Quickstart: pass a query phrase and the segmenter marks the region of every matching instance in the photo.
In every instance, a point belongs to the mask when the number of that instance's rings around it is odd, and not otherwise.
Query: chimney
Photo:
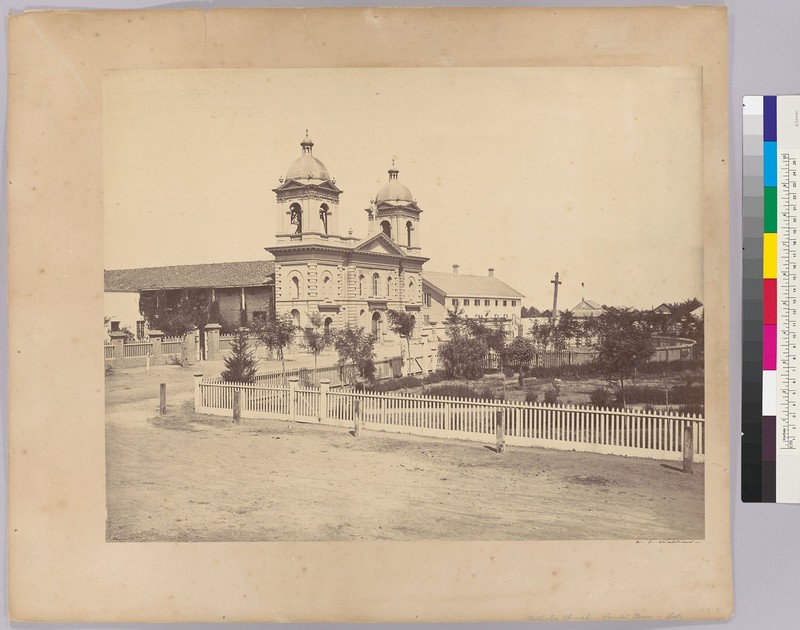
[[[488,271],[488,276],[490,277],[494,277],[494,268],[489,268]]]
[[[456,264],[453,264],[452,269],[453,267],[453,274],[458,275],[459,271],[458,272],[459,268],[460,265]]]

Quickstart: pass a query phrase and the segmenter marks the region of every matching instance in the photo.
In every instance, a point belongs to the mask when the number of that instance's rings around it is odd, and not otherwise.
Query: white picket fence
[[[678,461],[683,458],[684,432],[687,426],[692,426],[694,459],[702,463],[705,453],[705,422],[703,417],[656,412],[619,410],[588,406],[517,403],[461,398],[398,394],[362,393],[330,389],[330,384],[323,381],[319,388],[300,387],[298,377],[292,376],[288,387],[227,383],[195,378],[195,410],[199,413],[232,416],[234,391],[239,390],[242,418],[284,419],[301,422],[315,422],[347,428],[354,427],[357,415],[364,429],[484,442],[493,442],[499,413],[503,423],[506,443],[513,446],[528,446]]]

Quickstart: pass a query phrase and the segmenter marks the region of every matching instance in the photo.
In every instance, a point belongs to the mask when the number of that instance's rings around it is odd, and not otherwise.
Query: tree
[[[504,355],[506,364],[516,368],[518,373],[518,383],[521,388],[524,383],[524,370],[535,356],[535,349],[532,341],[522,337],[517,337],[505,348]]]
[[[547,351],[548,347],[551,343],[554,337],[555,328],[551,320],[544,322],[534,322],[531,326],[530,333],[537,348],[544,352]]]
[[[457,307],[449,311],[445,323],[448,340],[440,345],[439,353],[446,375],[451,378],[458,378],[477,379],[483,375],[485,361],[488,350],[485,340],[476,338],[470,332],[475,329],[476,324],[463,316],[463,310]]]
[[[649,361],[656,347],[651,332],[640,320],[636,311],[629,309],[608,308],[605,313],[597,317],[598,341],[598,353],[593,362],[609,376],[619,381],[621,390],[623,408],[625,405],[625,380],[634,374],[637,369]]]
[[[335,348],[339,357],[339,365],[343,368],[348,368],[348,382],[352,385],[356,375],[369,382],[374,379],[375,369],[374,361],[375,355],[374,347],[376,340],[375,336],[366,332],[363,327],[348,327],[337,331],[333,335]]]
[[[562,312],[556,324],[557,337],[563,348],[567,341],[574,339],[579,336],[581,328],[581,324],[571,311],[566,310]]]
[[[488,323],[480,318],[466,320],[465,327],[467,334],[473,338],[484,342],[489,351],[493,352],[498,359],[501,374],[503,373],[504,365],[504,352],[506,345],[506,335],[501,324],[495,323]]]
[[[186,335],[195,328],[202,329],[209,321],[209,311],[208,294],[204,291],[181,290],[183,291],[157,291],[140,294],[139,303],[139,309],[151,330],[155,329],[160,330],[169,336],[180,337],[185,340]],[[184,365],[188,362],[186,343],[182,344],[181,361]]]
[[[330,332],[324,329],[322,318],[319,313],[311,313],[309,317],[310,326],[303,329],[302,345],[314,356],[314,368],[316,373],[318,361],[318,356],[330,345],[332,340]]]
[[[248,333],[246,329],[239,329],[231,342],[231,354],[224,358],[225,369],[221,375],[223,379],[228,382],[249,383],[254,382],[257,369],[258,360],[255,356],[253,351],[248,348]]]
[[[406,340],[407,350],[407,355],[409,362],[411,357],[410,344],[410,339],[413,334],[415,326],[415,317],[411,313],[404,311],[388,310],[388,316],[390,329],[399,336]]]
[[[440,345],[439,352],[446,375],[450,378],[478,379],[483,375],[483,367],[488,348],[485,341],[460,334],[450,338],[447,342]]]
[[[271,351],[276,353],[281,360],[282,372],[285,382],[285,349],[289,347],[294,340],[296,329],[293,319],[290,314],[284,314],[279,316],[275,315],[254,323],[252,330],[259,341]]]

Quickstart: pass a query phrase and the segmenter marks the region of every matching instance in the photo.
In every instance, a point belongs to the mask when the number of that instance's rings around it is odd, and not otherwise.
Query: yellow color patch
[[[763,278],[777,278],[777,234],[773,233],[764,233],[763,262]]]

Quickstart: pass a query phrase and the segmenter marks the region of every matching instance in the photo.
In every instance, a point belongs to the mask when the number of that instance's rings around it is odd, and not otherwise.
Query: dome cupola
[[[287,180],[291,179],[302,182],[309,181],[315,181],[319,182],[332,180],[326,166],[312,154],[314,144],[306,129],[306,135],[300,144],[302,149],[302,155],[294,161],[289,168],[286,175]]]
[[[375,203],[378,204],[383,202],[403,205],[415,202],[413,196],[408,188],[398,180],[398,171],[393,164],[391,169],[388,170],[389,177],[389,181],[382,185],[375,197]]]

